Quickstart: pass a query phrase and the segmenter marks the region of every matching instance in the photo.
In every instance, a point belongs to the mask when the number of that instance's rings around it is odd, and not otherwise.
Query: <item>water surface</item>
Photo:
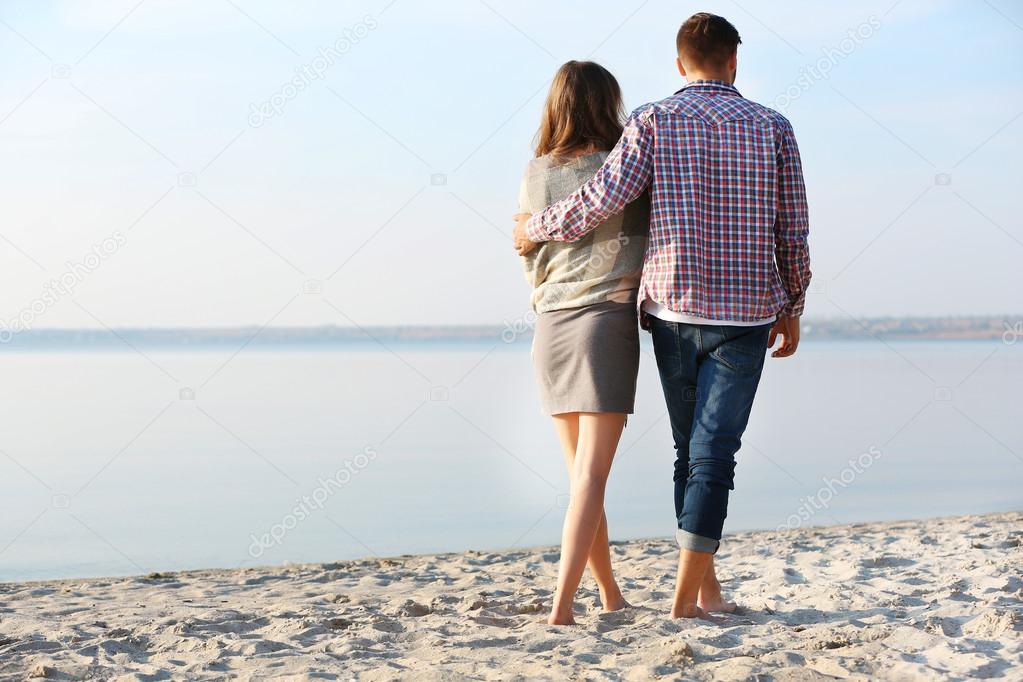
[[[325,349],[201,349],[189,351],[7,352],[0,355],[6,390],[0,398],[0,580],[96,576],[203,567],[226,567],[557,543],[568,483],[549,418],[541,415],[526,343],[406,344]],[[806,342],[793,360],[769,360],[739,462],[726,531],[1023,509],[1023,431],[1019,408],[1022,348],[995,342]],[[669,535],[674,529],[671,486],[673,450],[650,347],[645,350],[636,412],[626,430],[608,490],[607,511],[614,539]],[[278,540],[253,543],[272,531]]]

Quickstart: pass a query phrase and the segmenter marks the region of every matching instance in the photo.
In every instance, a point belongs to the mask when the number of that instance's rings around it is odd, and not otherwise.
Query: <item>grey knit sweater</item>
[[[579,307],[607,301],[635,302],[646,248],[649,223],[649,196],[645,194],[625,208],[623,213],[610,218],[576,242],[546,242],[524,257],[526,279],[534,287],[532,299],[533,310],[539,313],[562,309]],[[571,194],[596,173],[607,156],[607,152],[597,152],[569,159],[556,159],[548,155],[530,160],[521,185],[519,204],[520,212],[535,213]]]

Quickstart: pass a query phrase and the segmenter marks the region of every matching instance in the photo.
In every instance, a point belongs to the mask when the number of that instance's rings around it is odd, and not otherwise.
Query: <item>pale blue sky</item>
[[[103,239],[120,231],[126,242],[75,282],[73,295],[61,295],[33,313],[33,327],[367,324],[496,323],[522,317],[529,295],[506,234],[548,80],[558,65],[571,58],[594,58],[618,76],[630,108],[670,94],[682,84],[674,65],[674,33],[687,14],[704,9],[728,16],[743,34],[737,87],[748,97],[771,104],[830,48],[841,50],[827,79],[814,81],[786,106],[802,148],[811,208],[813,269],[821,292],[811,295],[808,316],[1018,313],[1023,236],[1020,163],[1023,133],[1023,8],[1018,2],[921,0],[845,3],[743,1],[707,3],[477,0],[273,3],[261,0],[106,0],[91,3],[7,1],[0,4],[0,125],[2,222],[0,226],[0,320],[11,320],[40,296],[46,280],[59,277]],[[250,125],[251,106],[280,93],[285,83],[348,30],[360,32],[350,50],[258,127]],[[843,51],[843,39],[858,28],[867,36]],[[322,280],[322,293],[301,294],[306,280]],[[433,173],[446,176],[445,185],[430,184]],[[935,184],[937,174],[948,174],[951,184]]]

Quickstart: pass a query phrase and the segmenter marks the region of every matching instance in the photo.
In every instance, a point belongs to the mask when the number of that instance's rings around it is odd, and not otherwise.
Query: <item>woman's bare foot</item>
[[[733,613],[737,608],[737,603],[726,601],[721,592],[721,585],[714,577],[710,580],[705,580],[700,589],[698,599],[698,607],[706,612]]]
[[[614,589],[606,591],[601,589],[601,603],[605,612],[612,611],[619,611],[624,608],[628,608],[632,605],[626,600],[621,591],[616,584]]]
[[[613,612],[622,610],[627,608],[631,608],[632,605],[625,599],[623,595],[619,592],[616,598],[605,599],[602,595],[602,607],[603,612]]]
[[[670,614],[672,619],[701,619],[717,623],[721,620],[711,615],[699,606],[695,604],[674,604]]]

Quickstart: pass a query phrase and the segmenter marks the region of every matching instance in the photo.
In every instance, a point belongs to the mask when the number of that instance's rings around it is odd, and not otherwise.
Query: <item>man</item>
[[[772,357],[791,357],[799,343],[799,321],[810,276],[807,240],[808,216],[800,159],[791,125],[783,115],[742,97],[734,86],[740,37],[735,27],[722,17],[700,12],[686,20],[677,34],[678,68],[688,83],[672,97],[638,108],[628,119],[621,139],[594,178],[573,194],[534,216],[517,215],[516,251],[527,254],[539,241],[575,241],[648,189],[652,197],[650,235],[639,296],[643,326],[651,331],[676,450],[674,481],[680,557],[671,617],[705,617],[708,611],[733,611],[736,606],[723,598],[712,560],[719,546],[741,436],[746,427],[768,348],[782,340]]]

